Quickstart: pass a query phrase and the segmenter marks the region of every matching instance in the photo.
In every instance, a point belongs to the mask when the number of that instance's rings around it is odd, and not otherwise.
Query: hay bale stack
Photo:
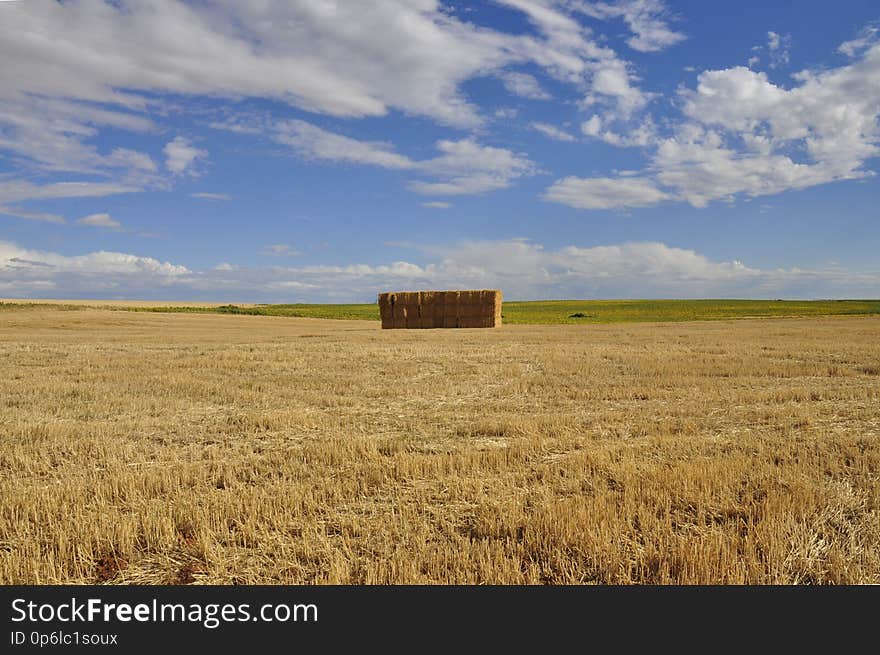
[[[424,291],[419,293],[419,306],[420,328],[434,328],[434,317],[436,309],[435,304],[435,292],[431,291]]]
[[[502,316],[502,295],[500,291],[490,290],[483,290],[481,293],[482,306],[486,308],[486,315],[483,317],[487,319],[491,327],[501,324]]]
[[[446,291],[442,292],[445,298],[445,309],[443,327],[446,328],[455,328],[459,327],[458,321],[459,299],[459,291]]]
[[[420,309],[420,292],[411,292],[407,294],[406,313],[406,328],[413,329],[421,328]]]
[[[431,299],[433,303],[432,312],[433,319],[430,327],[435,328],[443,328],[444,326],[446,307],[446,296],[444,292],[431,292]]]
[[[406,328],[406,309],[405,294],[393,294],[395,297],[392,309],[393,321],[393,328]]]
[[[379,294],[378,299],[383,329],[400,328],[472,328],[499,327],[501,322],[502,294],[500,290],[461,290],[456,291],[387,292]]]
[[[473,328],[482,327],[481,320],[480,291],[463,291],[459,293],[459,299],[458,326],[464,328]]]
[[[380,316],[383,329],[389,329],[393,327],[393,306],[396,301],[396,294],[386,292],[379,294],[378,301],[380,312]]]

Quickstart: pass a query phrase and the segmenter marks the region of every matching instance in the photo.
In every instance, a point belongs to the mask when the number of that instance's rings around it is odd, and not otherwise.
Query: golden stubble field
[[[575,326],[506,326],[499,330],[381,331],[373,322],[188,314],[155,314],[35,308],[0,312],[0,583],[880,583],[880,317]]]

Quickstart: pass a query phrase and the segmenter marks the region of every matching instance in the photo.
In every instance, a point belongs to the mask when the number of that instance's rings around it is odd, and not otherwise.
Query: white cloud
[[[742,192],[755,196],[870,175],[863,167],[864,161],[879,154],[880,130],[876,121],[880,113],[880,44],[867,51],[864,58],[850,65],[818,72],[803,71],[794,77],[800,84],[788,90],[771,83],[765,74],[739,67],[720,71],[707,71],[699,75],[697,89],[683,93],[684,113],[692,122],[684,126],[677,135],[661,143],[655,165],[666,174],[659,177],[666,183],[673,183],[685,192],[709,199]]]
[[[596,210],[619,209],[630,207],[642,207],[654,205],[664,200],[671,199],[670,195],[660,189],[648,179],[636,177],[612,178],[603,177],[589,178],[567,177],[557,181],[545,192],[544,199],[581,209]]]
[[[57,224],[63,224],[67,222],[62,216],[47,212],[35,212],[26,210],[16,207],[12,207],[0,205],[0,215],[13,216],[19,218]]]
[[[580,105],[583,109],[602,108],[605,119],[609,121],[615,120],[626,121],[635,114],[645,109],[655,94],[645,92],[638,88],[636,78],[630,73],[626,64],[620,61],[612,61],[596,71],[593,77],[591,90],[581,100]]]
[[[662,183],[676,189],[679,197],[697,207],[705,207],[711,200],[732,198],[741,192],[753,197],[776,194],[786,190],[804,188],[846,177],[860,177],[852,172],[843,176],[837,175],[820,165],[797,163],[787,156],[766,151],[753,154],[743,154],[723,146],[721,137],[716,132],[696,130],[693,138],[681,136],[664,141],[659,148],[654,163],[660,168],[656,178]]]
[[[757,53],[766,53],[769,68],[774,69],[786,66],[790,63],[790,53],[792,40],[791,35],[783,35],[774,31],[767,31],[767,45],[757,45],[752,47],[751,50],[755,54],[748,58],[747,65],[751,68],[757,66],[761,60],[761,55]]]
[[[717,262],[692,250],[651,242],[635,242],[587,247],[567,246],[552,251],[527,240],[467,241],[451,246],[420,247],[417,254],[422,263],[402,261],[376,265],[359,264],[343,265],[314,264],[295,267],[248,268],[225,262],[203,272],[131,254],[99,252],[73,257],[24,249],[12,243],[0,241],[0,287],[6,295],[17,297],[100,297],[172,299],[188,300],[197,297],[219,301],[282,302],[307,301],[373,302],[378,291],[399,288],[501,288],[508,299],[548,298],[707,297],[876,297],[880,292],[880,271],[858,272],[831,266],[825,269],[759,269],[735,260]]]
[[[220,201],[224,201],[231,200],[231,195],[223,193],[203,192],[197,192],[188,194],[192,197],[202,199]]]
[[[555,126],[546,123],[536,122],[530,123],[530,127],[535,130],[554,140],[565,142],[572,142],[577,141],[575,137],[569,133]]]
[[[442,209],[446,209],[452,207],[451,203],[447,202],[439,201],[431,201],[427,202],[420,203],[427,208]]]
[[[41,185],[18,179],[6,181],[0,181],[0,202],[15,202],[38,199],[96,197],[135,192],[139,188],[113,183],[87,182],[71,182],[53,183]]]
[[[113,183],[91,182],[72,182],[54,183],[39,185],[26,180],[18,179],[12,179],[5,181],[0,181],[0,214],[8,215],[27,219],[61,224],[65,223],[65,219],[61,216],[51,213],[30,211],[7,203],[17,203],[26,201],[65,198],[99,197],[111,195],[135,192],[141,190],[137,187]]]
[[[389,169],[413,169],[417,164],[408,158],[393,151],[393,145],[387,143],[361,141],[324,130],[302,120],[294,120],[275,124],[273,138],[280,143],[292,146],[302,157],[337,162],[345,162],[378,166]]]
[[[114,229],[119,229],[122,227],[120,223],[112,218],[109,213],[96,213],[84,217],[76,221],[81,225],[95,227]]]
[[[527,0],[499,0],[527,15],[541,34],[507,34],[457,19],[438,0],[377,0],[328,4],[299,0],[246,3],[223,0],[204,5],[165,0],[114,3],[97,1],[64,3],[22,2],[5,10],[0,30],[0,58],[16,61],[16,66],[0,69],[0,87],[9,93],[38,95],[143,108],[149,103],[140,93],[154,93],[273,98],[310,111],[345,117],[381,116],[392,108],[460,127],[475,127],[481,120],[478,110],[460,92],[460,84],[472,78],[531,62],[568,81],[581,84],[588,68],[617,58],[611,49],[596,45],[562,4]]]
[[[15,64],[0,67],[0,149],[16,156],[14,163],[53,172],[71,171],[104,176],[132,189],[165,188],[169,184],[148,154],[124,148],[100,148],[93,142],[105,127],[146,133],[159,130],[145,114],[155,108],[161,116],[168,94],[232,98],[271,98],[310,111],[344,117],[383,116],[393,109],[458,127],[476,127],[483,121],[478,108],[466,99],[460,84],[477,76],[502,74],[505,68],[528,63],[548,45],[534,36],[507,34],[460,21],[435,0],[371,0],[357,3],[317,4],[309,0],[243,3],[226,0],[196,4],[167,0],[146,3],[93,1],[87,2],[20,2],[5,8],[0,27],[0,59]],[[167,169],[173,174],[192,173],[194,163],[208,154],[180,136],[165,147]],[[7,206],[6,213],[55,221],[51,214]]]
[[[263,249],[262,254],[264,255],[276,257],[293,256],[297,256],[302,253],[292,248],[287,244],[273,244]]]
[[[608,129],[603,129],[604,122],[601,116],[594,114],[586,121],[581,124],[581,131],[584,135],[602,140],[606,143],[619,147],[641,147],[654,144],[657,138],[655,126],[649,117],[639,123],[631,125],[624,135]]]
[[[37,97],[16,93],[14,88],[4,90],[0,87],[0,149],[14,153],[28,164],[47,171],[63,171],[94,174],[120,174],[145,180],[154,179],[157,168],[155,163],[147,154],[124,148],[116,148],[101,153],[95,145],[84,142],[96,135],[101,128],[107,127],[138,132],[147,132],[155,128],[150,120],[138,114],[102,108],[92,103],[55,98]]]
[[[767,31],[768,43],[767,47],[770,59],[770,67],[775,68],[788,65],[790,60],[791,35],[781,35],[773,31]]]
[[[420,161],[417,168],[441,180],[437,182],[416,181],[409,184],[408,188],[414,192],[426,195],[459,195],[478,194],[508,187],[514,179],[535,173],[535,166],[526,156],[503,148],[481,145],[469,138],[457,141],[443,140],[437,142],[436,147],[442,154],[432,159]]]
[[[168,188],[172,183],[149,154],[127,148],[99,148],[97,137],[108,128],[146,133],[161,131],[147,115],[162,116],[176,110],[168,97],[268,98],[316,113],[340,117],[380,117],[394,111],[461,128],[477,128],[486,121],[480,108],[467,97],[461,86],[474,78],[492,76],[501,79],[512,92],[532,98],[549,97],[535,76],[521,71],[525,65],[572,86],[585,102],[625,117],[644,108],[652,96],[640,90],[630,65],[611,48],[597,42],[571,3],[552,0],[498,0],[530,21],[532,30],[509,33],[474,24],[455,16],[440,0],[366,0],[356,3],[317,3],[311,0],[191,3],[174,0],[142,2],[93,0],[61,3],[25,1],[6,8],[0,27],[0,59],[16,64],[0,67],[0,149],[18,156],[15,162],[53,172],[73,172],[99,175],[130,189]],[[360,143],[338,134],[335,144],[306,124],[291,123],[279,137],[317,157],[432,173],[429,163],[412,161],[381,142]],[[460,175],[445,168],[441,179],[413,181],[412,189],[445,194],[476,193],[504,187],[527,167],[516,166],[517,173],[469,169]],[[174,176],[194,174],[207,153],[180,135],[164,147],[165,169]],[[243,134],[259,134],[259,128],[232,121],[215,121],[214,125]],[[50,214],[9,206],[7,210],[47,220]],[[434,165],[442,167],[445,154]]]
[[[734,198],[741,193],[754,198],[843,180],[864,178],[875,174],[864,167],[866,162],[880,153],[880,42],[865,49],[861,57],[844,66],[817,71],[803,71],[794,75],[795,84],[789,89],[772,83],[765,73],[742,67],[704,71],[698,76],[696,88],[680,91],[683,118],[668,137],[660,138],[649,123],[620,138],[620,144],[656,145],[656,149],[635,190],[621,187],[620,206],[647,206],[666,199],[679,199],[701,208],[713,200]],[[607,178],[581,180],[569,178],[558,182],[547,192],[547,198],[586,209],[605,208],[613,201],[592,201],[594,192],[607,186]],[[605,130],[602,117],[593,116],[581,126],[584,133],[614,143],[619,135]]]
[[[653,95],[642,88],[635,67],[590,29],[591,19],[623,21],[630,29],[629,46],[644,53],[666,48],[684,39],[661,0],[497,0],[529,21],[529,29],[507,33],[465,21],[438,0],[366,0],[356,3],[317,3],[313,0],[189,3],[176,0],[92,1],[8,3],[0,27],[0,58],[15,65],[0,66],[0,148],[14,166],[45,173],[74,172],[104,181],[90,181],[91,195],[167,187],[169,177],[149,154],[129,148],[104,146],[101,130],[116,129],[148,134],[162,130],[149,117],[170,113],[171,97],[267,98],[316,113],[340,117],[382,116],[394,112],[472,130],[486,122],[481,110],[462,90],[467,81],[490,76],[501,80],[515,93],[536,98],[547,94],[536,77],[522,70],[539,71],[572,88],[592,115],[582,126],[582,133],[618,146],[657,146],[641,176],[642,191],[653,188],[656,201],[679,197],[698,206],[738,194],[761,195],[869,175],[864,163],[877,153],[878,29],[871,25],[838,49],[853,60],[843,67],[797,73],[787,86],[744,68],[702,72],[695,88],[682,92],[683,120],[676,125],[644,117]],[[480,193],[509,186],[516,178],[533,173],[536,166],[523,154],[477,143],[473,137],[438,141],[438,157],[418,160],[381,141],[360,141],[298,120],[280,124],[273,137],[314,158],[371,165],[408,172],[412,191],[440,195]],[[182,136],[165,145],[166,169],[176,175],[192,174],[209,154]],[[4,198],[0,181],[0,211],[8,215],[59,223],[62,216],[16,205],[42,197]],[[787,61],[790,38],[780,32],[768,32],[764,51],[773,67]],[[242,134],[261,134],[267,128],[229,120],[214,123]],[[650,192],[629,194],[636,203],[649,202]],[[604,183],[589,182],[591,194]]]
[[[586,121],[581,126],[581,130],[584,135],[591,136],[600,136],[602,125],[602,120],[600,116],[594,114]]]
[[[645,107],[652,96],[638,89],[638,79],[631,71],[628,63],[620,58],[613,49],[597,43],[588,27],[582,24],[571,12],[580,9],[578,3],[561,2],[553,0],[496,0],[501,4],[514,8],[524,13],[544,39],[539,41],[523,36],[517,44],[518,51],[524,53],[527,58],[545,69],[554,78],[574,85],[585,92],[584,103],[588,105],[605,105],[623,115],[628,115]]]
[[[509,72],[504,74],[501,78],[506,89],[512,94],[530,99],[547,100],[551,98],[550,94],[543,89],[537,79],[533,76],[525,73],[517,72]]]
[[[508,187],[515,178],[534,173],[534,164],[525,156],[506,149],[481,145],[469,137],[457,141],[441,140],[435,144],[441,155],[430,159],[415,160],[396,152],[390,143],[362,141],[324,130],[304,121],[296,120],[275,125],[273,138],[277,141],[292,146],[301,157],[334,162],[344,162],[376,166],[393,170],[407,170],[437,178],[433,181],[416,180],[409,183],[408,188],[415,192],[426,195],[456,195],[477,194]]]
[[[667,24],[668,9],[662,0],[618,0],[614,2],[577,2],[573,5],[588,16],[603,20],[618,18],[623,19],[633,34],[626,42],[632,48],[641,52],[657,52],[680,42],[687,37],[682,33],[672,30]]]
[[[205,150],[196,148],[188,138],[178,136],[166,144],[163,150],[166,156],[166,160],[165,165],[171,172],[177,175],[185,173],[192,175],[195,173],[193,166],[197,159],[206,159],[209,153]]]
[[[221,2],[197,6],[169,0],[146,3],[23,3],[6,11],[0,41],[5,59],[13,56],[22,65],[0,77],[0,82],[31,92],[106,102],[138,103],[141,99],[114,91],[119,88],[204,95],[273,97],[307,109],[342,116],[381,115],[389,105],[459,123],[473,122],[474,112],[457,94],[456,84],[488,66],[499,65],[505,58],[501,35],[481,31],[441,14],[435,2],[378,2],[331,6],[306,1],[253,3]],[[393,77],[372,63],[382,59],[401,63]]]
[[[493,112],[493,116],[497,119],[511,119],[516,118],[519,112],[517,108],[511,107],[502,107],[497,109]]]
[[[862,29],[856,38],[842,43],[838,48],[838,52],[850,57],[855,57],[861,54],[865,50],[877,44],[880,39],[880,29],[872,25]]]
[[[33,297],[60,296],[64,297],[119,296],[135,297],[157,293],[186,277],[190,272],[186,267],[150,258],[123,253],[100,251],[78,256],[67,256],[40,250],[29,250],[7,241],[0,241],[0,288],[14,296]]]

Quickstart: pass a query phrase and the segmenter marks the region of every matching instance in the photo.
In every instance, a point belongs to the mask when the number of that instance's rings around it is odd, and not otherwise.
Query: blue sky
[[[500,287],[510,299],[620,297],[880,297],[880,183],[876,177],[880,141],[880,9],[875,2],[719,3],[648,0],[504,0],[482,3],[444,3],[431,0],[138,2],[20,0],[0,2],[0,297],[109,298],[275,302],[371,301],[386,289]]]

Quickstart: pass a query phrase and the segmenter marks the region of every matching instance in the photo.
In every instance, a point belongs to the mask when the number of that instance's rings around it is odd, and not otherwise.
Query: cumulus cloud
[[[877,120],[880,109],[880,46],[873,46],[861,60],[850,65],[818,72],[804,71],[796,75],[799,85],[787,90],[770,82],[765,74],[740,67],[718,71],[706,71],[699,76],[697,88],[683,93],[684,113],[692,122],[659,146],[656,164],[664,173],[659,179],[676,186],[687,196],[699,199],[695,204],[741,192],[756,196],[870,175],[863,167],[866,160],[877,155],[880,136]]]
[[[650,118],[645,118],[639,124],[634,124],[624,133],[619,133],[605,127],[606,121],[599,115],[595,114],[581,124],[581,132],[586,136],[596,138],[616,147],[641,147],[655,144],[657,137],[656,129],[653,122]]]
[[[551,98],[550,94],[543,89],[537,79],[533,76],[525,73],[517,72],[509,72],[504,74],[501,78],[506,89],[511,93],[518,96],[533,99],[546,100]]]
[[[0,57],[15,64],[0,67],[0,149],[18,169],[44,176],[76,173],[79,180],[88,177],[92,196],[167,187],[176,179],[195,174],[209,154],[181,135],[163,146],[164,166],[150,154],[128,147],[110,147],[99,137],[111,129],[146,134],[162,132],[153,119],[170,113],[180,97],[271,99],[311,113],[340,118],[378,117],[396,112],[475,132],[487,123],[483,111],[465,91],[468,81],[488,77],[500,79],[512,94],[538,99],[549,96],[536,75],[546,75],[575,93],[587,115],[581,133],[615,146],[654,148],[637,186],[626,188],[637,207],[647,202],[678,199],[698,206],[740,194],[756,196],[870,175],[864,163],[876,155],[880,53],[876,26],[869,26],[837,49],[850,60],[841,67],[797,73],[784,85],[743,67],[706,71],[676,99],[684,113],[678,122],[646,117],[654,95],[643,87],[635,67],[590,28],[597,21],[621,20],[628,27],[627,45],[641,53],[667,49],[684,38],[662,0],[497,0],[498,4],[529,23],[526,29],[503,31],[469,22],[437,0],[366,0],[356,3],[316,3],[311,0],[189,3],[178,0],[76,0],[69,2],[6,2],[0,27]],[[378,166],[407,173],[412,191],[438,195],[474,194],[504,188],[537,168],[523,153],[478,143],[475,137],[440,139],[434,159],[415,159],[382,140],[360,140],[302,121],[277,121],[271,137],[314,159]],[[30,183],[36,195],[5,199],[0,181],[0,213],[59,224],[64,217],[18,204],[53,197],[39,192],[61,185]],[[789,36],[773,30],[761,48],[774,66],[788,61]],[[212,123],[240,134],[266,134],[265,127],[231,119]],[[546,123],[536,124],[547,137],[565,140],[573,136]],[[599,197],[608,177],[587,184],[588,197]],[[562,194],[582,204],[583,193]],[[560,179],[553,187],[571,191]]]
[[[586,121],[582,123],[581,130],[584,135],[591,136],[599,136],[601,133],[603,120],[599,115],[594,114]]]
[[[417,165],[406,156],[396,153],[392,144],[381,142],[370,142],[358,140],[325,130],[302,120],[293,120],[280,123],[274,126],[274,139],[279,142],[291,146],[302,156],[310,159],[371,165],[389,169],[412,169]]]
[[[647,179],[636,177],[608,178],[586,178],[568,177],[557,181],[545,192],[544,198],[549,201],[563,204],[580,209],[601,210],[651,206],[672,197]]]
[[[166,156],[165,164],[169,171],[177,175],[187,173],[191,175],[195,173],[193,167],[196,160],[207,158],[208,154],[206,150],[196,148],[188,138],[178,136],[166,144],[163,150]]]
[[[572,142],[577,141],[575,137],[569,133],[555,126],[546,123],[538,122],[533,122],[529,124],[531,128],[543,134],[547,137],[554,140],[565,142]]]
[[[605,116],[610,120],[614,118],[621,119],[626,119],[645,108],[654,95],[643,91],[637,85],[637,80],[629,71],[629,67],[622,61],[616,60],[607,62],[605,66],[595,72],[591,89],[581,101],[581,106],[585,108],[605,106]],[[609,105],[608,98],[612,98],[614,102]]]
[[[511,92],[524,97],[546,100],[550,96],[524,66],[572,86],[586,103],[623,116],[644,109],[651,96],[640,88],[629,64],[611,48],[598,42],[572,3],[553,0],[498,0],[531,23],[531,29],[503,32],[457,17],[439,0],[365,0],[357,3],[316,3],[310,0],[269,0],[261,3],[110,0],[8,3],[0,23],[0,58],[16,64],[0,67],[0,149],[15,155],[16,163],[54,173],[89,173],[134,190],[169,187],[174,177],[196,174],[207,153],[180,135],[164,146],[164,170],[147,153],[123,147],[100,147],[98,138],[107,128],[141,133],[161,132],[150,117],[172,112],[170,97],[269,98],[316,114],[347,118],[382,116],[394,111],[472,130],[486,123],[481,109],[461,89],[467,81],[488,75],[499,78]],[[277,133],[290,144],[317,156],[432,174],[431,164],[412,162],[382,142],[333,141],[306,124],[290,121],[286,133]],[[506,186],[529,167],[519,163],[499,174],[495,169],[454,173],[443,164],[452,157],[453,145],[433,164],[443,169],[442,180],[417,180],[412,183],[413,190],[450,194],[477,193]],[[7,213],[39,220],[57,220],[57,215],[6,205]],[[255,134],[253,126],[222,121],[215,122],[241,134]],[[444,141],[438,147],[458,142],[458,149],[470,149],[472,140]],[[638,12],[625,14],[634,26]]]
[[[467,241],[450,246],[420,246],[415,254],[421,262],[397,261],[385,264],[314,264],[292,267],[250,268],[225,262],[203,272],[146,257],[120,253],[97,252],[73,257],[26,249],[0,240],[0,288],[9,297],[133,297],[190,300],[195,297],[220,301],[284,302],[303,301],[374,302],[377,291],[398,288],[501,288],[507,298],[735,297],[876,297],[880,291],[880,271],[858,272],[832,267],[820,270],[790,269],[760,269],[735,260],[718,262],[694,251],[655,242],[635,242],[587,247],[567,246],[553,250],[527,240]]]
[[[662,0],[618,0],[614,2],[577,2],[573,5],[587,15],[601,20],[622,19],[627,25],[633,35],[626,42],[633,49],[642,52],[657,52],[685,40],[685,35],[670,28],[668,24],[668,9]]]
[[[438,179],[432,181],[416,180],[408,184],[409,190],[426,195],[460,195],[477,194],[508,187],[515,178],[533,173],[536,167],[526,156],[503,148],[481,145],[472,138],[457,140],[440,140],[435,145],[440,154],[432,159],[415,160],[395,151],[393,145],[382,142],[362,141],[328,131],[301,120],[283,122],[273,127],[274,140],[293,147],[300,156],[318,160],[378,166],[387,169],[412,171],[417,174],[426,174]]]
[[[787,66],[790,61],[790,52],[792,39],[790,35],[783,35],[773,31],[767,31],[767,46],[753,46],[752,51],[756,53],[766,52],[768,60],[768,64],[771,69]],[[762,59],[758,53],[749,58],[748,63],[749,67],[756,66]]]
[[[880,29],[873,25],[864,27],[855,39],[849,40],[841,44],[837,51],[849,57],[855,57],[861,54],[865,50],[877,44],[880,39]]]
[[[113,229],[121,229],[121,223],[112,218],[109,213],[94,213],[77,220],[78,224],[86,226]]]
[[[497,0],[502,4],[522,12],[543,37],[542,42],[527,36],[521,38],[517,45],[518,50],[557,80],[571,84],[584,92],[583,104],[607,106],[611,110],[627,115],[644,108],[652,96],[639,88],[639,81],[628,62],[621,58],[612,48],[599,44],[588,27],[577,19],[579,4],[552,0]]]
[[[622,193],[626,206],[646,206],[672,197],[702,208],[712,201],[743,195],[757,197],[844,180],[864,178],[874,174],[864,164],[880,153],[880,42],[863,49],[862,56],[847,65],[818,71],[805,70],[793,76],[796,83],[789,89],[773,83],[766,74],[743,67],[704,71],[698,76],[696,88],[680,91],[683,118],[668,136],[661,138],[646,129],[644,142],[656,146],[649,165],[640,176],[636,193]],[[573,185],[570,178],[554,183],[548,198],[587,209],[604,207],[604,203],[582,202],[583,194],[572,191],[583,188],[584,179]],[[584,133],[613,143],[604,130],[602,117],[594,116],[581,126]],[[589,192],[606,186],[606,178],[597,178],[586,185]]]
[[[81,173],[124,176],[130,180],[137,179],[144,183],[155,179],[157,167],[150,155],[123,147],[101,151],[93,144],[86,142],[104,128],[112,128],[142,133],[155,129],[152,121],[144,116],[124,110],[108,109],[91,103],[58,98],[33,96],[15,92],[15,86],[3,89],[0,81],[0,148],[14,154],[23,161],[44,171]],[[3,69],[18,68],[18,56],[6,55],[7,61],[15,61],[17,66],[8,66]],[[0,80],[4,78],[4,71],[0,71]]]
[[[535,173],[535,166],[526,156],[503,148],[481,145],[469,138],[457,141],[443,140],[437,142],[436,147],[441,153],[438,157],[418,162],[418,169],[441,180],[434,182],[418,181],[412,182],[407,186],[414,192],[427,195],[460,195],[477,194],[508,187],[514,179]]]
[[[23,93],[142,108],[148,102],[139,92],[273,98],[310,111],[345,117],[380,116],[393,108],[460,127],[472,127],[480,123],[479,111],[461,94],[460,85],[470,78],[532,61],[560,78],[580,83],[591,66],[617,57],[610,49],[596,45],[563,4],[530,0],[500,0],[528,16],[541,34],[508,34],[456,19],[437,0],[376,0],[328,5],[302,0],[244,3],[227,0],[196,4],[165,0],[143,3],[126,0],[122,2],[18,3],[4,10],[4,21],[0,28],[0,56],[18,63],[0,71],[0,88]]]
[[[0,181],[0,214],[33,220],[61,224],[66,222],[63,216],[45,212],[36,212],[24,209],[14,204],[8,204],[32,200],[38,200],[66,198],[99,197],[103,196],[135,192],[141,190],[137,187],[113,183],[93,182],[70,182],[43,184],[36,184],[26,180],[18,179],[12,179],[5,181]]]
[[[103,102],[142,104],[144,99],[117,91],[121,89],[203,95],[273,97],[307,109],[340,116],[381,115],[392,105],[460,124],[474,121],[474,111],[459,97],[456,84],[486,67],[501,65],[506,57],[503,37],[458,22],[442,14],[435,2],[372,2],[368,8],[362,4],[325,6],[306,1],[251,3],[221,1],[205,5],[161,0],[149,3],[127,2],[20,3],[4,11],[3,56],[22,62],[14,71],[5,70],[1,80],[27,92]],[[372,64],[378,58],[402,63],[393,77]],[[53,37],[60,34],[69,35],[63,42]]]
[[[47,251],[26,249],[7,241],[0,241],[0,288],[9,295],[20,297],[60,296],[65,297],[101,296],[106,297],[130,297],[149,296],[175,284],[191,273],[187,268],[151,258],[116,252],[99,251],[77,256],[67,256]]]

